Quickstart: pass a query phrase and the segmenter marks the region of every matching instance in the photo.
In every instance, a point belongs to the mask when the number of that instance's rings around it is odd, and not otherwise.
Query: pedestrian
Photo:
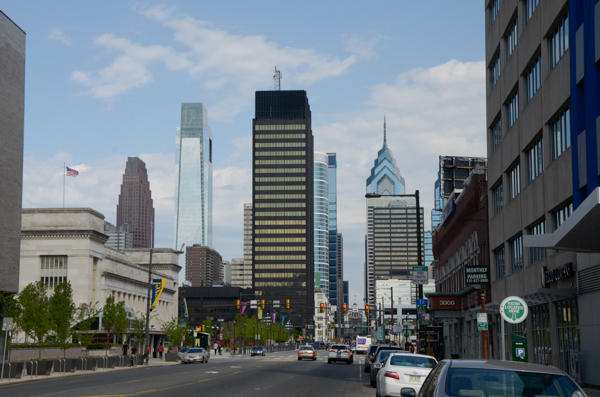
[[[219,345],[218,350],[219,355],[222,355],[221,346],[222,345]]]
[[[162,343],[160,343],[158,348],[159,358],[162,359],[164,348]]]
[[[130,366],[134,366],[134,363],[136,351],[136,346],[134,343],[131,348],[131,361]]]
[[[219,348],[219,344],[216,342],[215,342],[213,347],[215,352],[214,352],[216,356],[217,352],[218,348]]]
[[[127,343],[128,342],[125,342],[122,347],[123,349],[123,354],[124,356],[127,355],[129,347]]]

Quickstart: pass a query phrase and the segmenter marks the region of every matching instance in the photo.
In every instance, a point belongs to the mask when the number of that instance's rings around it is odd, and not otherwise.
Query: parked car
[[[384,364],[385,360],[393,353],[396,353],[403,354],[401,353],[410,354],[410,353],[403,350],[389,349],[378,349],[377,353],[375,354],[374,359],[371,365],[370,372],[370,383],[372,387],[376,387],[377,374],[380,369]]]
[[[512,396],[519,397],[552,396],[587,397],[586,393],[563,371],[555,367],[535,364],[492,360],[483,361],[473,360],[443,360],[436,366],[422,384],[419,397],[474,396],[478,397],[495,396]],[[414,388],[402,387],[399,394],[403,397],[411,396]]]
[[[385,361],[383,365],[378,372],[376,380],[377,396],[400,396],[402,388],[410,388],[414,390],[415,395],[417,395],[424,381],[432,370],[437,365],[437,361],[431,356],[416,354],[407,354],[392,352]]]
[[[298,360],[307,359],[312,359],[313,361],[317,359],[317,354],[316,349],[312,346],[302,346],[298,352]]]
[[[379,345],[374,345],[372,344],[369,348],[366,353],[365,359],[364,370],[366,373],[370,372],[370,369],[374,355],[375,352],[378,346]]]
[[[254,346],[251,351],[251,356],[259,355],[261,356],[265,356],[265,349],[261,346]]]
[[[206,349],[202,348],[189,348],[186,352],[182,354],[182,358],[181,360],[183,364],[188,363],[199,362],[204,363],[208,362],[208,353]]]
[[[328,352],[328,364],[339,361],[345,361],[349,366],[353,361],[353,356],[348,345],[333,344]]]

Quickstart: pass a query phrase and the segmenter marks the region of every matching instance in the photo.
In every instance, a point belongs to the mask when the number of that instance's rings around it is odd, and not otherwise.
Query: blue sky
[[[388,143],[406,180],[408,193],[420,189],[428,226],[439,155],[485,156],[484,3],[477,1],[305,1],[301,2],[247,1],[171,1],[167,4],[147,1],[64,1],[0,0],[0,9],[27,33],[25,126],[24,207],[62,207],[62,162],[80,171],[79,177],[67,179],[66,206],[91,207],[103,213],[108,221],[115,223],[119,188],[127,156],[139,155],[147,164],[156,210],[156,246],[173,247],[173,189],[175,134],[182,102],[203,102],[208,109],[209,125],[214,135],[214,246],[226,259],[242,257],[243,203],[251,202],[251,127],[254,91],[272,89],[275,65],[283,72],[282,89],[306,89],[312,111],[315,150],[338,153],[339,230],[344,234],[345,279],[350,281],[351,303],[362,303],[363,293],[365,214],[365,183],[382,142],[383,116],[387,118]]]

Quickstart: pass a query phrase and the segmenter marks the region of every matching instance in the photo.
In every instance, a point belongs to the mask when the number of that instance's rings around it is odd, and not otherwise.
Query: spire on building
[[[384,140],[383,147],[385,148],[387,147],[386,132],[386,119],[384,115]]]

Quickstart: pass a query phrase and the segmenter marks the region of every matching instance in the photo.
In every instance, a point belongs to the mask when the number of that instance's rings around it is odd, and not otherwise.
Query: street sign
[[[477,316],[477,322],[478,330],[481,331],[487,331],[488,329],[488,325],[487,314],[485,313],[478,313]]]
[[[428,300],[426,299],[416,299],[416,305],[419,306],[427,306],[428,304]]]
[[[12,331],[13,318],[8,317],[4,317],[6,318],[3,318],[2,329],[2,331]]]
[[[408,337],[406,338],[410,337],[410,332],[408,331],[404,331],[404,334],[403,332],[404,337]]]
[[[255,300],[251,300],[250,303],[250,308],[253,309],[257,309],[257,302],[259,301]]]
[[[465,285],[482,284],[490,284],[489,270],[489,266],[478,266],[467,265],[465,268]]]
[[[512,324],[518,324],[524,321],[528,314],[528,307],[525,301],[519,297],[515,296],[509,296],[502,301],[500,305],[500,313],[503,319],[508,322]]]
[[[428,268],[425,266],[414,266],[413,269],[413,283],[416,284],[428,284]]]
[[[273,308],[280,308],[280,301],[278,300],[274,300],[273,303]]]

